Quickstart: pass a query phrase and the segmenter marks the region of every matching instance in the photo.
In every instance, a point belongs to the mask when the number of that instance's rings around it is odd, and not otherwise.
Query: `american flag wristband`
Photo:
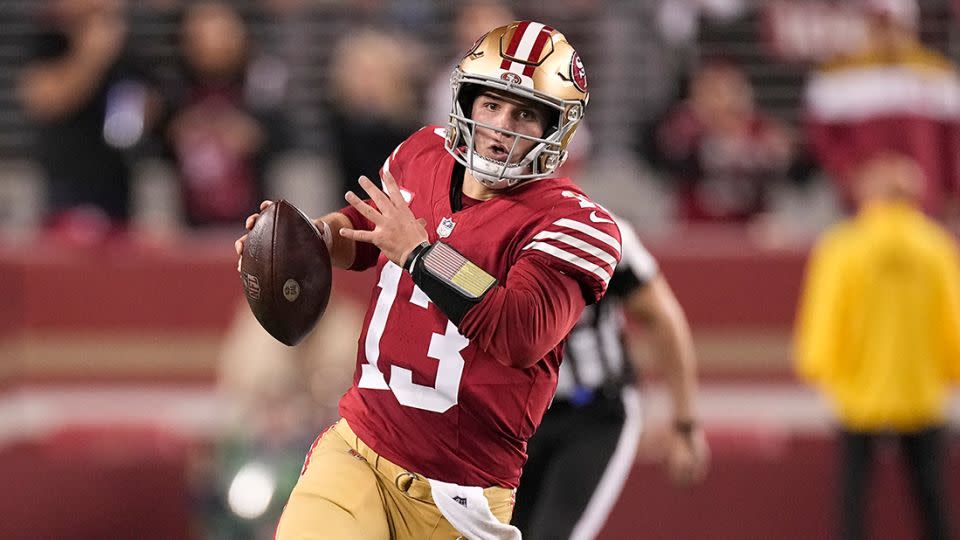
[[[465,314],[476,304],[480,302],[487,292],[497,284],[497,280],[452,247],[442,242],[437,242],[423,249],[412,263],[413,269],[411,273],[414,281],[447,316],[454,324],[459,324]]]

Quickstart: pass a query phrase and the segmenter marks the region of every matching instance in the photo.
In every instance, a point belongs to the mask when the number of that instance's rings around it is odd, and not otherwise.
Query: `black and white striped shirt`
[[[587,306],[577,324],[568,336],[561,365],[555,400],[565,400],[577,406],[591,401],[599,391],[612,397],[619,396],[622,386],[633,383],[634,375],[624,337],[625,318],[622,304],[630,294],[653,279],[659,271],[656,261],[642,244],[631,226],[622,219],[615,217],[622,236],[622,259],[610,280],[606,294],[600,302]]]

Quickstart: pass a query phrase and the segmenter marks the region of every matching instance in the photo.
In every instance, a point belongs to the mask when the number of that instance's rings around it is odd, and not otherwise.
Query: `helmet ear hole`
[[[474,84],[464,84],[459,93],[457,98],[464,116],[468,119],[472,117],[472,107],[475,100],[481,92],[481,87]]]
[[[548,138],[559,130],[560,126],[560,122],[561,118],[560,111],[554,110],[550,110],[547,120],[546,127],[544,131],[543,138]]]

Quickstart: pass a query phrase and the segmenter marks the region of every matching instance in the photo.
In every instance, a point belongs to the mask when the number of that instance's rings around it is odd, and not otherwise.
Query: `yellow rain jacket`
[[[794,356],[799,375],[822,388],[833,402],[841,422],[848,429],[860,431],[884,430],[913,431],[943,422],[950,381],[960,380],[960,265],[955,240],[945,230],[906,203],[874,203],[865,207],[857,216],[826,231],[811,253],[797,319]]]

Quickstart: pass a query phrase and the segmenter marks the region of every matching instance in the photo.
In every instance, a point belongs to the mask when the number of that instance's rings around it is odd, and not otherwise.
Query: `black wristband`
[[[673,428],[675,432],[688,438],[698,426],[697,422],[693,420],[675,420],[673,424]]]
[[[453,323],[458,326],[467,312],[483,298],[497,283],[496,279],[467,259],[455,249],[441,241],[426,247],[413,262],[411,274],[414,282],[447,317]]]
[[[403,264],[403,269],[412,274],[414,265],[419,256],[432,245],[428,241],[424,241],[417,246],[413,248]]]

